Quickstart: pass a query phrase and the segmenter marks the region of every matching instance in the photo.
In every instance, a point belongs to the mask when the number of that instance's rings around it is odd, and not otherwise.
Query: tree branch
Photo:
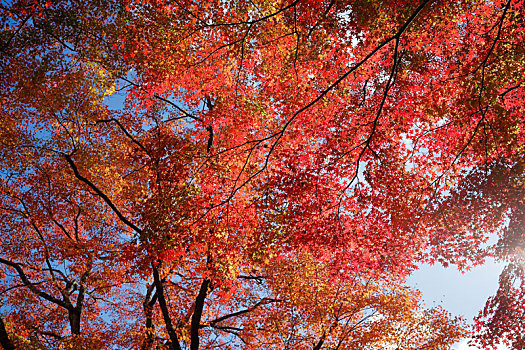
[[[322,346],[324,343],[324,342],[326,335],[327,334],[323,333],[317,344],[314,346],[313,350],[320,350]]]
[[[3,322],[2,318],[0,318],[0,344],[4,350],[15,350],[15,348],[13,344],[9,338]]]
[[[110,119],[98,120],[94,123],[98,124],[101,123],[106,123],[115,122],[125,135],[134,143],[148,155],[150,155],[149,151],[145,148],[146,147],[132,136],[122,124],[118,119],[112,118]]]
[[[258,307],[262,305],[265,305],[274,302],[278,302],[283,301],[280,299],[263,298],[253,306],[249,308],[232,313],[218,318],[209,322],[210,326],[214,327],[216,324],[230,318],[242,315],[243,314],[250,312],[254,310]]]
[[[143,302],[143,307],[146,319],[145,326],[146,330],[144,331],[146,332],[144,341],[141,347],[141,350],[149,350],[153,344],[153,337],[154,327],[152,319],[153,315],[153,307],[156,302],[158,298],[156,290],[152,297],[151,295],[156,284],[151,284],[148,288],[144,303]]]
[[[109,197],[102,192],[99,188],[86,178],[80,174],[76,165],[73,161],[70,155],[64,154],[64,157],[71,167],[73,171],[76,178],[82,182],[86,184],[92,189],[93,189],[98,196],[102,198],[118,217],[122,222],[139,234],[141,234],[142,230],[134,224],[127,219],[118,209],[109,198]]]
[[[30,282],[22,268],[20,264],[1,258],[0,257],[0,262],[13,268],[16,270],[20,278],[24,284],[31,292],[40,297],[48,301],[56,304],[68,310],[72,309],[73,307],[72,305],[62,300],[58,299],[43,291],[37,288],[34,283]]]
[[[152,265],[154,281],[157,291],[156,293],[158,298],[159,304],[163,317],[166,329],[171,341],[170,350],[181,350],[181,346],[170,316],[167,304],[165,299],[163,285],[160,279],[159,272],[156,266]]]
[[[14,38],[21,30],[25,24],[29,19],[31,16],[31,14],[30,14],[25,17],[20,25],[19,25],[17,29],[2,46],[0,49],[0,52],[2,52],[6,50]]]
[[[190,350],[198,350],[199,346],[199,333],[200,323],[204,306],[204,302],[210,285],[210,281],[208,279],[204,279],[202,283],[198,294],[195,303],[194,311],[192,316],[190,336]]]

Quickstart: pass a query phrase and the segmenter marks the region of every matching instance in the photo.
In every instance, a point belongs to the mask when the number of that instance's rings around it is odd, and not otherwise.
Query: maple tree
[[[417,293],[403,286],[403,279],[421,260],[468,267],[491,255],[514,260],[502,276],[500,289],[478,320],[478,344],[492,346],[503,340],[522,347],[523,307],[522,259],[522,173],[524,45],[524,1],[322,1],[316,0],[270,1],[37,1],[19,0],[1,4],[0,135],[0,267],[2,306],[0,342],[4,348],[190,348],[303,349],[445,348],[468,333],[461,322],[439,309],[426,310],[419,305]],[[494,250],[484,245],[493,232],[501,236]]]

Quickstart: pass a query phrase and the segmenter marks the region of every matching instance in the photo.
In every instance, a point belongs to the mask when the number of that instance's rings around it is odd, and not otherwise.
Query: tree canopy
[[[0,17],[0,345],[6,349],[385,349],[447,349],[461,337],[471,336],[479,347],[494,347],[502,341],[519,350],[525,346],[524,211],[525,5],[522,0],[393,1],[299,0],[118,0],[66,1],[14,0],[1,3]],[[441,308],[426,309],[403,280],[420,262],[452,264],[463,270],[482,263],[488,255],[510,263],[501,276],[499,290],[480,313],[473,330]]]

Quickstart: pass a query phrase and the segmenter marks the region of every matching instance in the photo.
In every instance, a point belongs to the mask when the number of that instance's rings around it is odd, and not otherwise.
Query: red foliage
[[[173,349],[207,347],[320,347],[329,342],[350,348],[352,336],[368,342],[370,334],[359,328],[368,308],[380,310],[386,319],[417,328],[421,323],[417,302],[389,307],[384,302],[398,292],[411,298],[398,283],[423,259],[468,268],[490,254],[513,260],[523,246],[523,179],[525,36],[523,1],[342,1],[338,0],[252,1],[61,1],[49,2],[18,0],[1,6],[0,107],[0,196],[2,299],[8,310],[8,332],[19,333],[16,346],[140,347],[167,346]],[[519,333],[521,323],[499,321],[508,310],[516,319],[524,295],[508,279],[522,270],[514,263],[502,276],[502,287],[482,316],[491,320],[480,325],[480,342],[491,337],[496,341]],[[420,334],[414,344],[399,342],[407,330],[396,325],[397,339],[376,336],[378,345],[445,347],[460,336],[461,327],[439,311],[428,311],[432,335],[444,334],[445,344]],[[342,306],[338,311],[305,302],[318,292]],[[309,261],[298,275],[320,288],[312,291],[295,281],[291,267]],[[364,294],[348,296],[370,279],[378,301]],[[502,238],[495,249],[486,249],[485,242],[495,231]],[[339,301],[331,281],[341,283],[346,299]],[[266,345],[248,340],[258,331]],[[378,287],[392,283],[396,290],[385,291]],[[117,90],[125,102],[116,103]],[[350,305],[359,307],[351,316]]]

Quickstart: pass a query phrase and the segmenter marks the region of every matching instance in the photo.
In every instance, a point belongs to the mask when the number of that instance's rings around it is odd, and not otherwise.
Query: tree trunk
[[[207,278],[202,282],[200,290],[196,299],[195,304],[194,312],[192,317],[191,326],[191,341],[190,350],[198,350],[199,346],[199,333],[200,323],[204,306],[205,298],[206,298],[210,282]]]
[[[157,291],[157,295],[159,304],[163,317],[166,328],[171,341],[170,349],[175,350],[181,350],[180,342],[179,341],[169,313],[169,310],[165,299],[163,285],[157,267],[152,266],[153,270],[154,280]]]
[[[2,318],[0,318],[0,344],[4,350],[15,350],[15,348],[13,344],[9,338],[3,322]]]
[[[140,350],[150,350],[153,344],[154,339],[153,338],[155,327],[152,320],[153,316],[153,307],[157,300],[157,291],[149,301],[148,301],[151,290],[148,290],[148,294],[144,303],[143,304],[144,311],[146,319],[145,326],[145,330],[146,334],[142,345]]]
[[[70,327],[72,335],[80,335],[80,325],[81,315],[80,311],[75,308],[75,309],[70,310],[69,309],[68,314],[70,325]]]

